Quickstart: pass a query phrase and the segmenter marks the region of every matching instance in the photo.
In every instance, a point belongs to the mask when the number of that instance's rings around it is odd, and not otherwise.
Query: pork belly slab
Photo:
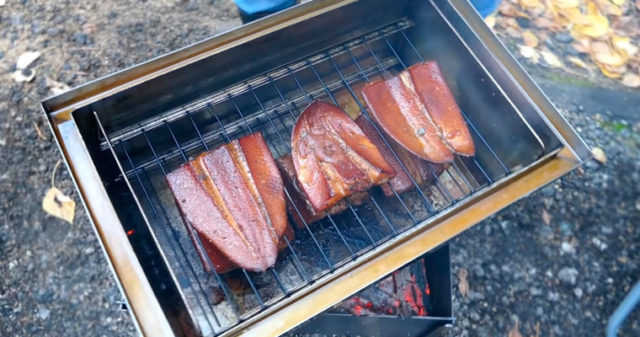
[[[453,160],[453,155],[447,145],[439,135],[439,131],[426,110],[414,88],[413,82],[408,72],[404,71],[397,76],[384,81],[371,82],[364,88],[362,93],[376,123],[382,127],[388,135],[405,148],[420,158],[436,163],[445,163]]]
[[[438,64],[433,61],[427,61],[411,66],[408,70],[414,85],[415,90],[436,126],[440,129],[441,135],[450,147],[457,153],[466,156],[473,156],[475,153],[475,147],[470,133],[460,110]]]
[[[334,105],[323,102],[317,101],[309,105],[298,118],[292,133],[292,157],[297,179],[299,186],[316,212],[327,210],[343,199],[357,192],[364,192],[373,186],[383,184],[395,175],[395,171],[383,157],[381,153],[355,122],[340,109]]]
[[[255,133],[203,154],[167,175],[167,181],[185,221],[193,228],[192,240],[196,234],[204,247],[204,252],[196,245],[201,258],[206,261],[203,253],[207,255],[219,273],[223,273],[237,267],[241,267],[251,271],[264,271],[275,263],[279,246],[284,235],[292,236],[292,231],[287,231],[287,223],[283,184],[280,174],[261,134]]]

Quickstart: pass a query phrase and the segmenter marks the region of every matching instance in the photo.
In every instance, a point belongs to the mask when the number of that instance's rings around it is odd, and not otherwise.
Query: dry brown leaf
[[[540,53],[547,64],[548,64],[553,67],[563,67],[563,64],[561,60],[553,53],[549,51],[540,51]]]
[[[626,73],[623,77],[621,83],[627,87],[636,88],[640,87],[640,75],[632,73]]]
[[[534,34],[530,31],[527,30],[522,33],[523,43],[527,46],[534,48],[538,45],[539,41],[535,34]]]
[[[60,190],[55,187],[51,187],[47,192],[45,196],[42,201],[42,207],[44,211],[51,215],[64,220],[72,224],[73,222],[75,210],[75,201],[62,193]]]
[[[595,160],[601,163],[601,164],[605,164],[607,160],[605,153],[602,149],[598,147],[594,147],[592,150],[592,154]]]
[[[609,30],[609,22],[608,18],[601,13],[594,2],[588,2],[587,5],[587,14],[584,18],[586,21],[586,23],[580,23],[575,25],[573,29],[576,33],[587,36],[595,38],[601,37],[605,35]]]
[[[67,91],[71,89],[70,88],[69,86],[63,83],[54,80],[46,76],[45,80],[46,86],[49,87],[49,88],[53,95],[58,95]]]
[[[580,38],[576,40],[572,43],[572,47],[577,51],[583,53],[590,53],[591,49],[591,40],[587,38]]]
[[[530,60],[534,63],[537,64],[539,61],[540,57],[540,53],[535,49],[531,47],[523,45],[518,45],[520,53],[522,56]]]
[[[519,39],[521,37],[521,33],[522,34],[520,29],[515,27],[507,27],[505,30],[506,33],[511,37],[515,39]]]
[[[460,294],[464,297],[468,296],[469,288],[469,284],[467,280],[468,273],[466,269],[461,267],[458,271],[458,279],[459,277],[458,287]]]
[[[551,220],[551,215],[544,209],[542,213],[542,218],[545,224],[548,225],[550,224]]]
[[[519,331],[519,321],[517,320],[516,319],[514,327],[509,331],[507,336],[510,337],[522,337],[522,335]]]
[[[581,59],[577,57],[573,56],[569,56],[568,58],[567,56],[567,60],[579,68],[588,69],[588,67],[586,63]]]

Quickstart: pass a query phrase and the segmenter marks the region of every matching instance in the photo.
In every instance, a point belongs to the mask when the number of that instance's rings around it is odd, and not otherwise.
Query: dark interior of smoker
[[[392,6],[381,0],[357,2],[231,48],[77,110],[73,114],[103,182],[153,288],[177,335],[216,335],[272,305],[299,289],[312,286],[313,281],[409,229],[456,205],[475,193],[558,149],[561,144],[518,88],[512,85],[504,69],[490,57],[470,29],[454,31],[438,12],[455,11],[446,1],[395,1]],[[478,153],[474,158],[457,158],[453,167],[429,188],[418,189],[388,198],[375,188],[366,203],[359,206],[352,205],[341,214],[327,218],[296,231],[296,237],[280,255],[275,268],[263,273],[250,273],[240,269],[224,275],[205,273],[164,182],[164,175],[199,153],[252,132],[262,132],[275,158],[289,152],[290,132],[296,117],[312,100],[319,99],[332,102],[334,93],[375,76],[387,77],[423,60],[438,61],[471,129]],[[133,192],[128,187],[118,164],[131,184]],[[133,195],[141,202],[139,209]],[[104,129],[102,134],[96,117]]]
[[[394,311],[394,315],[380,313],[363,315],[351,312],[337,313],[331,309],[313,318],[291,331],[287,336],[291,337],[304,336],[316,334],[330,336],[396,337],[401,336],[425,337],[439,334],[438,329],[444,329],[453,323],[451,270],[450,261],[449,244],[447,243],[434,249],[401,268],[410,268],[411,275],[420,274],[424,277],[421,281],[415,281],[418,285],[416,292],[427,286],[428,291],[422,290],[427,311],[424,315],[413,315],[399,314]],[[368,286],[379,292],[378,283]],[[353,300],[353,297],[344,300],[342,303]],[[359,292],[353,296],[359,296]],[[421,267],[425,269],[420,271]]]

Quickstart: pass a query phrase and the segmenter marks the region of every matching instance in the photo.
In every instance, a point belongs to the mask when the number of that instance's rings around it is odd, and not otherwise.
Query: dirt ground
[[[127,336],[136,334],[129,315],[119,310],[121,296],[66,170],[61,168],[55,177],[55,185],[78,202],[73,225],[47,215],[41,210],[41,201],[51,182],[53,170],[60,156],[38,104],[60,83],[72,87],[190,44],[241,24],[230,0],[192,1],[52,1],[6,0],[0,8],[0,215],[0,336]],[[453,334],[457,336],[506,336],[518,320],[521,336],[580,336],[603,335],[607,318],[640,276],[637,257],[640,252],[638,224],[640,220],[640,131],[638,104],[640,93],[616,87],[612,90],[599,88],[597,84],[570,81],[561,70],[526,64],[533,74],[559,74],[540,79],[543,88],[590,145],[602,148],[607,157],[607,163],[590,162],[582,169],[541,190],[478,225],[452,241],[452,260],[455,276],[461,268],[468,269],[470,292],[464,297],[455,289],[454,308],[457,319]],[[38,51],[43,54],[29,67],[35,71],[35,79],[29,83],[17,83],[12,78],[18,56],[26,51]],[[640,317],[636,314],[623,330],[622,336],[640,336]],[[549,221],[542,219],[546,211]]]

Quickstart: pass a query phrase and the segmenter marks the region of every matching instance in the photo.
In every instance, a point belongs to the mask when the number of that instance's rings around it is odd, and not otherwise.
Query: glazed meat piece
[[[193,231],[187,230],[193,242],[206,270],[210,272],[210,267],[207,261],[207,256],[217,271],[221,273],[234,269],[235,265],[217,248],[216,237],[233,237],[237,235],[230,226],[211,226],[212,223],[224,223],[225,221],[198,177],[191,162],[173,171],[167,175],[167,181],[184,220]],[[236,240],[229,240],[230,248],[242,247],[243,243]],[[202,247],[196,243],[199,237]]]
[[[289,193],[291,201],[287,200],[287,207],[292,218],[297,227],[301,229],[305,229],[305,222],[308,225],[325,217],[327,213],[333,215],[340,213],[347,209],[347,204],[345,200],[341,200],[330,208],[325,212],[317,212],[310,203],[301,189],[298,185],[293,161],[291,155],[288,154],[276,159],[277,166],[280,170],[286,189]]]
[[[315,101],[298,117],[292,135],[292,157],[299,186],[316,212],[327,210],[344,198],[349,196],[356,192],[366,191],[370,187],[384,183],[396,174],[393,168],[389,165],[375,146],[364,134],[354,121],[339,108],[327,103]]]
[[[205,260],[204,253],[208,256],[218,272],[223,273],[238,266],[253,271],[264,271],[275,263],[278,247],[282,245],[282,237],[286,235],[292,238],[293,233],[287,225],[283,183],[274,161],[261,135],[253,134],[204,154],[167,175],[167,181],[185,221],[189,223],[195,232],[190,234],[195,242],[197,236],[203,244],[204,252],[196,245],[201,258]]]
[[[382,185],[384,193],[388,196],[393,195],[391,188],[398,193],[405,192],[413,187],[413,183],[401,164],[396,158],[373,125],[374,124],[361,114],[355,121],[372,142],[380,151],[383,156],[396,172],[395,176],[389,180],[389,182]],[[399,149],[394,149],[401,160],[402,160],[404,156],[404,161],[413,164],[412,159],[412,155],[405,150],[401,148]],[[405,166],[409,172],[409,168],[407,164]]]
[[[453,161],[453,156],[447,145],[442,140],[437,129],[415,91],[409,72],[404,71],[397,76],[384,81],[379,81],[368,84],[364,89],[362,93],[374,119],[395,141],[420,158],[436,163],[443,163]]]
[[[463,117],[461,111],[456,102],[450,89],[445,80],[441,70],[437,63],[433,61],[428,61],[411,66],[408,70],[411,76],[416,92],[417,93],[436,126],[440,129],[442,137],[447,143],[456,153],[467,156],[473,156],[475,153],[474,143]]]
[[[396,172],[396,176],[390,179],[388,183],[381,185],[382,190],[386,196],[393,196],[395,192],[399,194],[412,189],[416,186],[409,176],[410,174],[414,182],[420,186],[432,181],[434,177],[434,173],[439,176],[444,170],[446,164],[440,164],[430,163],[414,155],[406,150],[401,146],[391,139],[387,140],[393,152],[397,155],[397,159],[386,144],[373,124],[365,116],[361,115],[355,121],[360,126],[363,131],[379,149],[383,156]]]

